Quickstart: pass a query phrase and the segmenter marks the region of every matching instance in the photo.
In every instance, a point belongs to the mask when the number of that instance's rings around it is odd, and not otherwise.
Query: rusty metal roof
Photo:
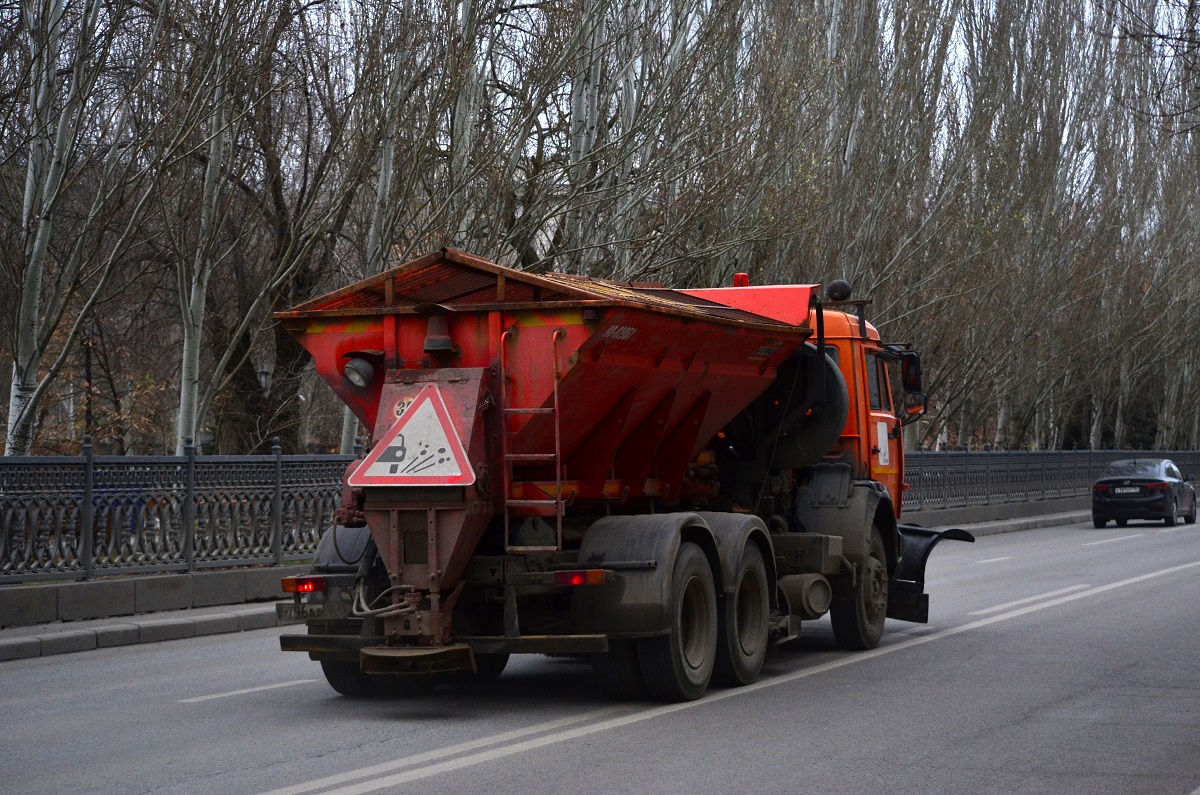
[[[796,329],[748,311],[737,309],[656,285],[646,286],[556,273],[532,274],[508,268],[449,247],[276,314],[279,319],[297,319],[305,317],[403,313],[417,311],[422,304],[436,304],[453,311],[487,307],[506,308],[551,304],[590,305],[621,305],[733,324]]]

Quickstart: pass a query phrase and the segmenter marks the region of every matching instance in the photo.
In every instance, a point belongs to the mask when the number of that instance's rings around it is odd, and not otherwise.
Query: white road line
[[[237,690],[228,692],[208,695],[178,700],[177,703],[194,703],[217,699],[230,697],[268,690],[315,682],[315,679],[302,679]]]
[[[619,728],[666,715],[712,704],[725,699],[744,696],[763,689],[777,686],[843,667],[868,661],[878,657],[1015,618],[1159,577],[1200,566],[1198,560],[1052,599],[922,636],[913,637],[875,649],[842,657],[785,675],[760,681],[748,686],[711,693],[701,700],[651,708],[562,732],[476,753],[439,763],[329,791],[325,795],[359,795],[454,771],[597,733]],[[307,790],[274,790],[273,795]],[[398,765],[405,760],[397,760],[388,764]]]
[[[399,769],[502,743],[540,733],[549,732],[582,722],[630,711],[632,706],[615,706],[584,713],[570,717],[537,724],[523,728],[497,734],[435,750],[397,759],[360,769],[270,791],[260,795],[296,795],[318,789],[347,783],[355,780],[392,772]]]
[[[1001,611],[1024,604],[1091,587],[1085,583],[1034,596],[1027,597],[980,610],[970,612],[966,615],[983,615]]]
[[[1174,532],[1178,530],[1182,529],[1182,526],[1176,525],[1176,526],[1164,528],[1156,531],[1160,533],[1165,533]],[[1200,792],[1200,790],[1197,791]]]
[[[1129,535],[1106,539],[1084,543],[1081,545],[1085,547],[1104,544],[1131,539],[1143,536],[1143,532]]]
[[[976,562],[980,563],[987,563],[998,562],[1012,559],[1012,556],[1004,556],[1000,557],[985,559]]]

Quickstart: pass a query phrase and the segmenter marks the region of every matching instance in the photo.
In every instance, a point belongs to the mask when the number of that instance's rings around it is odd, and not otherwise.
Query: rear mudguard
[[[928,595],[924,593],[925,570],[930,554],[937,543],[943,540],[975,541],[974,535],[964,530],[956,528],[938,531],[911,524],[898,524],[898,563],[889,585],[887,617],[899,620],[921,623],[928,623]]]
[[[605,634],[611,637],[643,637],[666,634],[672,625],[668,604],[675,559],[681,542],[685,540],[699,544],[713,564],[717,588],[722,588],[716,539],[707,523],[696,513],[670,513],[665,514],[605,517],[594,523],[584,536],[578,559],[580,566],[615,569],[615,577],[603,586],[576,588],[572,596],[572,615],[575,632]]]

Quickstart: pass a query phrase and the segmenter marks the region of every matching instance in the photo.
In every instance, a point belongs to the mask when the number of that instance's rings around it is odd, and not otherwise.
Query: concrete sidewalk
[[[268,602],[201,608],[183,609],[104,619],[58,622],[0,629],[0,661],[28,658],[118,646],[162,641],[275,627],[279,625],[274,602]],[[1090,511],[1073,511],[1037,516],[958,525],[977,537],[1089,521]],[[939,528],[950,526],[939,524]]]

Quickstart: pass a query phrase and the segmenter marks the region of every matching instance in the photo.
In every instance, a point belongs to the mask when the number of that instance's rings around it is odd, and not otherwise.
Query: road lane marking
[[[1182,529],[1182,526],[1176,525],[1176,526],[1164,528],[1157,531],[1157,532],[1162,533],[1174,532],[1178,530]]]
[[[982,615],[997,612],[1031,602],[1032,602],[1091,587],[1087,584],[1076,585],[1038,595],[1020,599],[983,609],[970,612],[966,615]]]
[[[582,722],[630,711],[633,707],[626,705],[618,705],[505,732],[462,743],[377,764],[373,766],[269,791],[259,795],[294,795],[395,771],[399,769],[537,734],[552,731]]]
[[[1143,532],[1129,535],[1083,543],[1082,546],[1086,547],[1091,546],[1110,543],[1140,537],[1144,535]]]
[[[976,561],[981,564],[986,563],[998,562],[1012,559],[1012,556],[1004,556],[1000,557],[992,558]]]
[[[710,693],[700,700],[651,708],[549,735],[485,751],[328,791],[324,795],[359,795],[455,771],[579,738],[756,692],[763,689],[777,686],[956,635],[1160,577],[1200,566],[1199,560],[1091,588],[942,630],[935,633],[913,637],[875,649],[855,653],[770,679],[761,680],[751,685]],[[300,784],[301,789],[274,790],[269,795],[308,791],[317,787]],[[403,759],[384,765],[410,764]],[[351,776],[359,778],[362,771],[355,771]]]
[[[272,684],[226,692],[178,700],[177,703],[196,703],[210,700],[230,697],[274,689],[310,683],[318,681],[314,679],[304,679]]]

